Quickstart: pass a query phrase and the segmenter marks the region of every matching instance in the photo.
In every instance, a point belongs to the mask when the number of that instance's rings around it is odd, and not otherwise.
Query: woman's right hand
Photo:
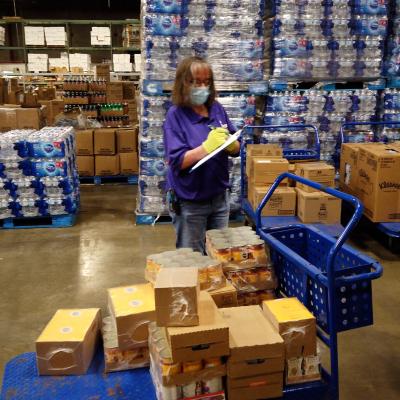
[[[209,154],[225,143],[229,135],[229,133],[227,129],[220,127],[214,129],[210,131],[207,138],[202,144],[203,147],[208,154]]]

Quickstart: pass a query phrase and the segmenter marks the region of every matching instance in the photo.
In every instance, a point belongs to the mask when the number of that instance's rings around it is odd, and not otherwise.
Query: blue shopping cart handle
[[[400,125],[400,121],[372,121],[370,122],[351,122],[343,123],[341,126],[340,133],[341,143],[345,143],[345,137],[344,132],[345,128],[351,127],[354,126],[386,126],[384,125],[393,126]]]
[[[354,206],[355,211],[350,220],[337,240],[330,250],[327,257],[327,268],[329,281],[334,282],[334,261],[337,254],[347,239],[350,233],[360,220],[363,213],[363,206],[359,200],[355,197],[332,188],[320,184],[291,173],[283,173],[278,177],[270,188],[257,208],[255,213],[256,223],[256,231],[259,233],[262,227],[261,222],[261,217],[262,211],[279,185],[284,179],[288,178],[300,183],[331,195],[349,203]],[[369,277],[376,272],[370,272],[365,275]]]
[[[377,262],[373,263],[370,267],[374,270],[371,272],[358,274],[353,276],[345,276],[336,278],[336,286],[340,286],[343,284],[350,284],[355,283],[361,281],[366,281],[376,279],[382,276],[383,272],[383,268],[381,264]]]

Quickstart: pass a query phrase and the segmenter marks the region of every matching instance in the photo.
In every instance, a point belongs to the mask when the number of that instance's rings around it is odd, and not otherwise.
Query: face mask
[[[190,100],[193,105],[200,105],[204,104],[207,100],[210,94],[210,92],[209,87],[192,87],[190,93]]]

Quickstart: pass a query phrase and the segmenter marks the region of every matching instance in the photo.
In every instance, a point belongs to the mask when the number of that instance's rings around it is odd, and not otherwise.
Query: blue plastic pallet
[[[73,226],[76,222],[77,214],[65,214],[63,215],[49,216],[27,217],[5,218],[7,219],[0,220],[0,229],[22,229],[45,228],[64,228]]]
[[[85,176],[80,176],[80,183],[83,184],[92,184],[97,185],[113,183],[120,183],[132,185],[138,184],[138,176],[136,175],[116,175],[114,176],[93,176],[89,177]]]

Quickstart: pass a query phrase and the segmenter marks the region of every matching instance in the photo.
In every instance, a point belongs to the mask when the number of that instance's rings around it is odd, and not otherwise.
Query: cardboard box
[[[35,129],[39,130],[44,126],[45,122],[45,106],[41,106],[41,108],[17,108],[16,111],[17,125],[17,129]]]
[[[135,100],[136,92],[136,88],[134,83],[129,81],[127,82],[123,82],[123,99],[126,100]]]
[[[296,193],[294,188],[286,187],[278,187],[274,192],[272,196],[265,207],[262,212],[262,216],[294,216],[296,212]],[[249,185],[249,200],[254,210],[256,209],[263,199],[270,187],[261,186],[263,187]]]
[[[341,200],[335,197],[322,192],[317,192],[309,193],[296,187],[297,197],[297,215],[303,223],[313,223],[340,224],[341,220]]]
[[[229,355],[229,330],[228,326],[223,319],[209,293],[205,291],[201,291],[199,297],[198,309],[199,313],[199,325],[192,327],[167,327],[167,334],[171,349],[172,357],[174,362],[179,362],[200,360],[212,357],[220,357]]]
[[[230,339],[230,356],[227,363],[228,375],[231,378],[240,378],[280,372],[282,373],[284,369],[284,361],[285,355],[284,346],[284,342],[275,329],[263,314],[260,306],[245,306],[241,307],[227,308],[219,310],[229,327]]]
[[[170,326],[195,326],[199,324],[198,307],[198,300],[200,289],[198,274],[198,268],[164,268],[159,271],[154,288],[155,294],[156,320],[157,326],[163,327]]]
[[[237,291],[235,287],[231,284],[227,282],[226,286],[222,288],[216,289],[209,292],[214,301],[218,308],[233,307],[238,307]]]
[[[90,364],[94,354],[100,330],[101,322],[101,318],[100,309],[95,308],[91,309],[63,309],[56,312],[39,337],[36,342],[36,350],[37,364],[39,375],[74,375],[85,374]]]
[[[39,88],[38,93],[38,99],[41,100],[52,100],[56,98],[56,88],[54,87],[46,87],[44,88]]]
[[[93,132],[93,130],[76,130],[76,153],[78,156],[93,155],[94,153]]]
[[[341,148],[340,161],[340,176],[339,180],[340,184],[340,188],[344,191],[351,194],[356,194],[358,190],[358,174],[357,170],[358,156],[358,151],[362,144],[358,143],[344,143]]]
[[[139,122],[138,121],[138,113],[136,100],[125,100],[127,101],[123,101],[127,104],[128,110],[128,114],[131,124]]]
[[[121,153],[120,155],[119,153],[120,163],[120,171],[121,175],[132,175],[137,174],[139,170],[138,161],[138,154],[136,153]]]
[[[107,102],[110,103],[119,103],[123,101],[123,83],[121,82],[110,82],[108,83],[107,84],[107,89],[106,93],[107,97]]]
[[[95,176],[111,176],[120,174],[119,155],[106,156],[96,155],[95,158]]]
[[[142,284],[108,289],[108,306],[110,313],[115,319],[117,328],[118,344],[118,349],[123,350],[142,347],[147,344],[148,336],[148,326],[149,322],[155,321],[155,314],[154,291],[152,284]]]
[[[6,132],[17,128],[17,123],[16,108],[7,108],[3,107],[5,108],[0,108],[0,132]]]
[[[77,165],[79,176],[94,176],[95,174],[95,167],[94,156],[77,156]]]
[[[114,155],[116,152],[115,129],[109,129],[94,129],[94,154],[99,155]]]
[[[128,153],[137,152],[137,141],[138,133],[137,129],[118,129],[117,131],[116,129],[117,145],[117,152],[120,153]]]
[[[273,158],[274,157],[282,158],[283,156],[283,152],[282,148],[278,145],[272,144],[250,144],[246,146],[246,157],[257,157],[257,156]]]
[[[39,104],[46,107],[45,110],[44,117],[48,126],[54,125],[57,116],[64,111],[64,104],[63,100],[39,100]]]
[[[283,393],[283,373],[277,373],[273,374],[266,374],[253,377],[248,377],[236,379],[232,379],[228,377],[227,382],[228,396],[229,400],[253,400],[282,397]]]
[[[285,172],[288,172],[289,164],[286,159],[275,158],[254,157],[256,158],[251,158],[251,163],[248,177],[250,182],[256,185],[271,185],[276,179],[280,175]],[[287,183],[287,180],[281,183]]]
[[[367,146],[359,148],[358,163],[357,167],[358,173],[358,186],[361,199],[364,204],[364,213],[372,222],[400,222],[400,148],[396,146],[389,146]]]
[[[315,318],[301,302],[296,298],[283,298],[279,299],[264,301],[262,305],[263,311],[272,324],[282,337],[285,344],[285,356],[286,360],[297,357],[311,356],[316,355],[316,322]]]
[[[296,164],[295,174],[307,179],[328,187],[335,187],[335,171],[334,167],[323,162],[310,162],[306,163],[300,163]],[[296,186],[305,191],[310,193],[319,191],[301,183],[297,182]]]

